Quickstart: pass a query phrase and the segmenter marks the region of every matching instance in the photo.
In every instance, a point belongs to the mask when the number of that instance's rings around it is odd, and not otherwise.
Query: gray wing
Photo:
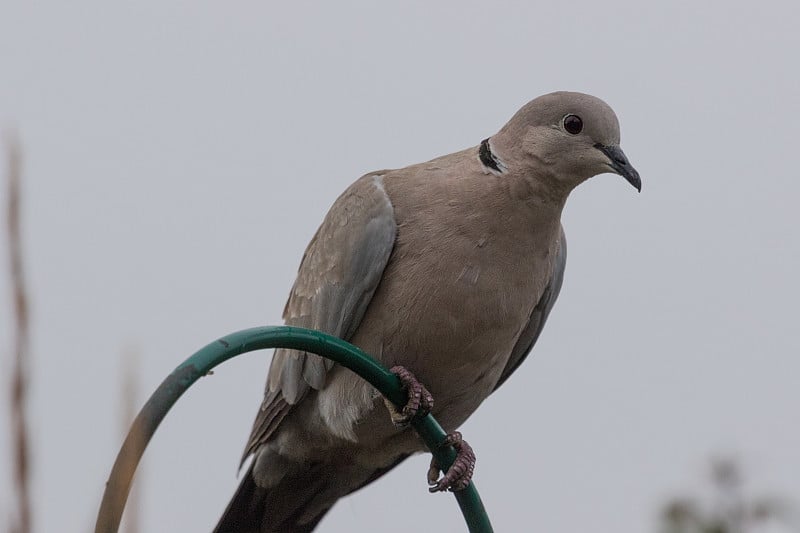
[[[497,390],[522,363],[534,346],[539,336],[560,292],[564,275],[567,252],[566,239],[562,226],[553,272],[549,282],[533,311],[528,323],[514,347],[511,355],[494,389]]]
[[[297,276],[284,310],[283,317],[286,324],[319,330],[346,340],[350,339],[359,325],[379,283],[394,246],[397,228],[391,203],[384,189],[380,174],[370,174],[361,178],[348,188],[335,202],[305,251]],[[264,443],[293,406],[300,402],[310,389],[319,390],[325,385],[327,374],[335,363],[316,355],[294,350],[277,349],[272,360],[267,380],[264,400],[257,415],[243,459]]]

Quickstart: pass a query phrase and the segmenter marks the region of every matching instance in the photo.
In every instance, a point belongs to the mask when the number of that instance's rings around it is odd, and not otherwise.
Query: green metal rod
[[[357,373],[400,408],[405,404],[407,397],[397,377],[360,349],[340,339],[314,330],[285,326],[266,326],[238,331],[211,343],[191,356],[171,373],[151,396],[135,419],[115,462],[105,489],[94,533],[117,533],[135,470],[149,441],[160,423],[181,395],[196,381],[218,365],[235,356],[252,351],[273,348],[285,348],[306,351],[328,358]],[[439,463],[446,470],[454,461],[457,452],[450,446],[440,447],[447,434],[430,414],[411,423]],[[474,483],[454,494],[471,533],[491,533],[493,530]]]

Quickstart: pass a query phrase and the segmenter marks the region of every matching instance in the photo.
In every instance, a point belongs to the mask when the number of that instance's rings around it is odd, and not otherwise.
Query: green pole
[[[160,423],[181,395],[196,381],[218,365],[235,356],[252,351],[273,348],[285,348],[306,351],[328,358],[357,373],[397,406],[402,407],[406,401],[406,395],[397,377],[360,349],[340,339],[314,330],[285,326],[272,327],[268,326],[238,331],[212,342],[191,356],[171,373],[151,396],[137,416],[116,459],[106,486],[95,527],[95,533],[117,533],[135,470],[149,441]],[[411,423],[444,470],[453,463],[456,453],[452,446],[440,447],[447,434],[430,414]],[[474,483],[470,483],[467,488],[454,494],[471,533],[492,533],[492,527]]]

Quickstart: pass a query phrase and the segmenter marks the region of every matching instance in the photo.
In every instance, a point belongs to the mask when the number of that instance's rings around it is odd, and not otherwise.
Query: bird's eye
[[[564,129],[569,133],[575,135],[579,134],[583,128],[583,122],[581,118],[573,114],[569,114],[564,117],[563,122]]]

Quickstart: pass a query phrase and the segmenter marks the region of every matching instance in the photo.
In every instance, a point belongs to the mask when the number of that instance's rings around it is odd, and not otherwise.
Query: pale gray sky
[[[769,490],[800,498],[800,352],[797,331],[800,248],[796,202],[800,188],[795,162],[800,131],[800,76],[798,65],[800,7],[796,2],[608,2],[412,2],[388,6],[370,2],[184,2],[0,4],[0,127],[16,129],[25,147],[25,232],[33,311],[33,389],[34,485],[37,531],[88,531],[93,525],[103,486],[120,443],[117,415],[122,353],[138,351],[143,399],[182,359],[220,335],[254,325],[277,323],[303,249],[335,197],[355,178],[374,169],[400,167],[476,144],[496,131],[523,103],[559,88],[589,92],[609,101],[620,117],[624,149],[644,178],[641,196],[618,176],[598,176],[575,191],[563,218],[571,248],[563,291],[532,359],[461,428],[479,455],[475,479],[498,531],[637,532],[652,529],[659,503],[679,490],[700,491],[704,465],[716,453],[738,456],[750,475],[752,491]],[[174,408],[148,448],[142,468],[145,532],[210,531],[237,485],[236,466],[262,391],[269,352],[237,358],[197,385]],[[424,530],[461,531],[464,525],[451,496],[428,495],[424,479],[428,459],[420,455],[367,489],[339,503],[319,527],[321,532],[367,531],[383,520],[383,531],[400,532],[419,522]],[[8,438],[0,432],[0,502],[9,502]],[[1,311],[0,339],[8,347],[10,319]],[[1,283],[0,300],[8,309],[8,285]],[[394,513],[397,501],[418,512]],[[7,279],[5,247],[0,274]]]

